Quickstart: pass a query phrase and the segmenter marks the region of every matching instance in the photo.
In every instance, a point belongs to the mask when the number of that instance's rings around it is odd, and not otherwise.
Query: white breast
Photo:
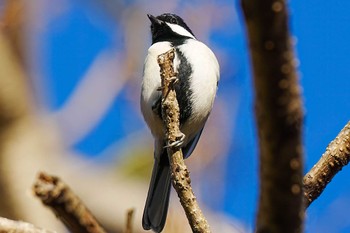
[[[219,65],[215,56],[211,50],[204,44],[194,39],[189,39],[185,44],[178,46],[178,48],[188,60],[192,67],[192,76],[190,76],[192,92],[192,99],[193,104],[192,109],[192,113],[186,124],[185,123],[181,129],[186,136],[186,141],[192,139],[199,130],[203,127],[212,107],[216,93],[217,87],[217,83],[219,79]],[[141,98],[141,109],[145,119],[154,136],[159,138],[163,137],[163,124],[160,119],[156,116],[152,110],[152,106],[161,94],[157,89],[160,85],[160,69],[156,59],[158,55],[171,49],[172,47],[169,42],[159,42],[152,45],[149,49],[145,62]],[[176,70],[179,63],[179,61],[175,55],[174,65]],[[156,73],[157,77],[154,76]]]
[[[184,126],[183,132],[186,134],[186,131],[191,132],[193,128],[197,128],[199,130],[203,127],[208,116],[212,108],[214,100],[216,95],[217,87],[217,83],[219,80],[220,74],[219,65],[217,60],[214,54],[206,45],[199,41],[195,40],[188,40],[187,43],[178,47],[183,53],[184,55],[191,64],[193,72],[191,77],[192,99],[193,102],[192,109],[191,119],[188,120],[189,124]]]

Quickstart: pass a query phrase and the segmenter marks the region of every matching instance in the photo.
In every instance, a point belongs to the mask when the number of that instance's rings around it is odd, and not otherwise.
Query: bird
[[[165,13],[156,17],[150,14],[147,15],[151,23],[151,27],[152,43],[148,50],[144,63],[140,105],[143,116],[154,138],[154,162],[151,179],[142,219],[142,225],[145,230],[152,230],[155,232],[162,232],[166,221],[171,187],[171,171],[166,148],[165,129],[161,113],[161,85],[160,70],[157,60],[158,55],[166,52],[171,49],[175,49],[174,69],[177,74],[177,81],[175,85],[176,96],[180,110],[180,129],[184,136],[178,143],[182,150],[184,158],[188,158],[194,150],[201,135],[204,126],[212,109],[217,90],[220,77],[220,68],[217,58],[208,46],[196,39],[195,35],[180,16],[172,13]]]

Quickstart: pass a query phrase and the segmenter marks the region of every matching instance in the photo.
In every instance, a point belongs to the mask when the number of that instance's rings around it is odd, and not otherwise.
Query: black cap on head
[[[151,22],[152,42],[152,44],[161,41],[172,41],[176,40],[189,38],[189,36],[179,34],[173,31],[166,23],[168,23],[181,26],[183,28],[187,31],[194,37],[195,37],[193,33],[189,27],[187,25],[182,18],[175,14],[169,13],[165,13],[156,17],[150,14],[146,14]]]
[[[172,23],[172,24],[176,24],[184,28],[194,36],[193,32],[191,30],[184,21],[181,17],[175,14],[169,13],[165,13],[163,14],[156,17],[156,18],[165,22]]]

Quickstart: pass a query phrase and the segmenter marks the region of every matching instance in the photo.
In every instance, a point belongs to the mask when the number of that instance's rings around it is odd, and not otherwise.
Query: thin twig
[[[129,209],[127,212],[126,224],[126,228],[125,233],[132,233],[133,231],[132,225],[134,213],[135,210],[132,208],[133,209]]]
[[[316,199],[317,199],[332,179],[343,167],[349,163],[350,159],[350,120],[332,142],[328,146],[325,152],[320,159],[313,167],[304,177],[303,181],[304,187],[304,195],[306,206],[307,207]]]
[[[26,6],[26,0],[5,0],[3,4],[4,4],[3,14],[1,16],[1,22],[0,29],[3,34],[7,40],[14,56],[15,56],[16,60],[24,69],[28,68],[25,60],[26,56],[26,48],[25,50],[27,34],[28,30],[26,30],[26,24],[28,20],[28,16]]]
[[[100,225],[92,214],[82,202],[73,192],[66,184],[57,177],[46,174],[42,172],[39,175],[33,187],[33,190],[36,196],[40,198],[43,204],[50,208],[56,215],[66,226],[71,232],[78,233],[105,233],[105,231]]]
[[[295,233],[303,231],[303,214],[302,178],[303,166],[302,131],[303,115],[302,104],[295,65],[295,60],[289,32],[286,0],[241,0],[246,23],[253,70],[255,93],[255,105],[259,139],[260,159],[260,196],[256,231],[260,233],[264,232],[277,233]]]
[[[168,147],[167,150],[172,172],[172,178],[173,186],[176,190],[186,214],[188,220],[193,232],[198,233],[209,233],[210,231],[208,223],[203,214],[197,202],[190,183],[191,183],[189,172],[184,162],[181,147]],[[162,114],[166,128],[168,145],[170,145],[178,140],[182,135],[179,128],[179,106],[176,97],[176,93],[173,85],[177,75],[174,71],[173,66],[173,61],[175,54],[174,48],[165,53],[158,56],[158,63],[160,67],[160,71],[162,82]]]
[[[10,220],[5,218],[0,217],[0,233],[54,233],[54,231],[52,231],[40,228],[37,227],[32,224],[26,222]]]

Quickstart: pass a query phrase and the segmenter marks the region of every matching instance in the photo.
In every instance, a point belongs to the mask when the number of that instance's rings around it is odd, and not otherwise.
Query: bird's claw
[[[171,77],[170,80],[172,82],[172,86],[173,85],[179,82],[179,78],[178,80],[177,76],[178,75]]]
[[[179,78],[178,80],[177,76],[174,76],[170,78],[171,84],[173,85],[178,83],[179,82]],[[162,91],[164,88],[164,86],[161,86],[156,89],[158,91]]]
[[[180,132],[178,136],[177,137],[176,136],[177,140],[165,146],[164,148],[175,147],[180,147],[184,142],[186,136],[184,136],[186,135]]]

